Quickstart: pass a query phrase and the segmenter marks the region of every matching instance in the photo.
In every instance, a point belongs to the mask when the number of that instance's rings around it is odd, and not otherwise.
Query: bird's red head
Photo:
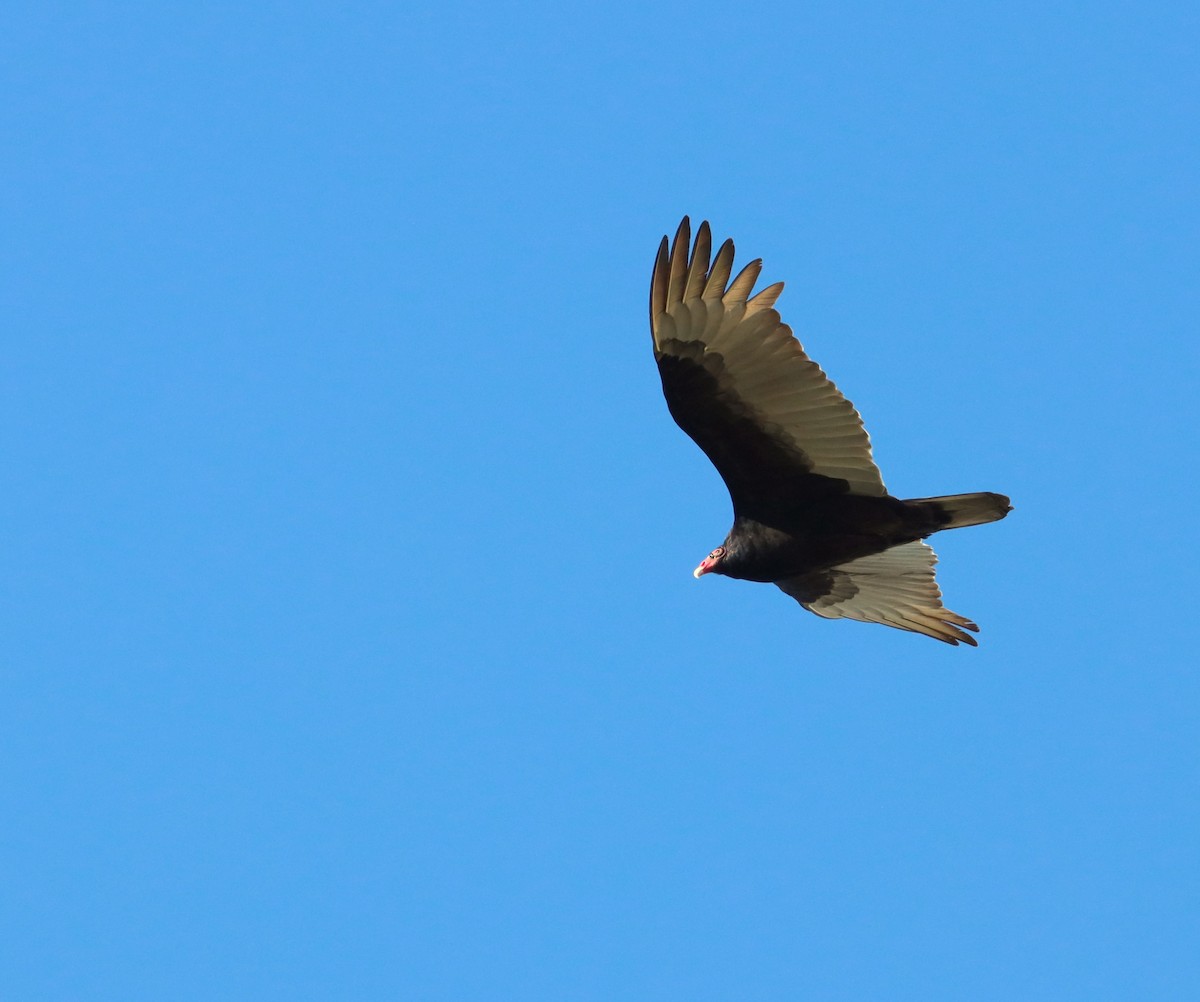
[[[716,570],[725,556],[726,549],[723,544],[711,552],[700,564],[693,572],[694,578],[699,578],[703,575]]]

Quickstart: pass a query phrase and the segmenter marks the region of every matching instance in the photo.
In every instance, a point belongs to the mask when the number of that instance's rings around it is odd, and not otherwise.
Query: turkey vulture
[[[671,416],[712,461],[730,492],[735,520],[727,538],[693,571],[696,578],[711,572],[749,581],[774,583],[808,610],[824,618],[850,618],[919,633],[953,645],[978,643],[966,630],[978,632],[976,624],[944,607],[934,575],[935,553],[922,539],[937,531],[997,521],[1011,510],[1009,498],[992,492],[903,500],[888,495],[872,457],[868,435],[855,408],[807,355],[773,306],[784,288],[780,281],[750,296],[761,271],[761,260],[750,261],[730,282],[734,253],[733,240],[726,240],[712,260],[709,223],[701,223],[689,259],[690,221],[685,215],[671,244],[663,237],[652,272],[650,318],[654,352]]]

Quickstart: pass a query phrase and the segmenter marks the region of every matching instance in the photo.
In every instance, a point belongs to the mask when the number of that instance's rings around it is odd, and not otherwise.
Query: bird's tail
[[[906,500],[905,504],[917,509],[933,523],[935,531],[987,523],[1004,518],[1012,508],[1009,497],[997,493],[979,492],[938,497]]]

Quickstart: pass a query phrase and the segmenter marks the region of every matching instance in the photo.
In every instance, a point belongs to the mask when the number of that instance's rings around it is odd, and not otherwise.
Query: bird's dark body
[[[891,496],[871,497],[832,493],[827,496],[796,503],[786,517],[772,516],[770,523],[739,514],[725,542],[726,556],[714,572],[738,579],[769,583],[828,568],[930,535],[947,522],[932,505],[912,505]]]

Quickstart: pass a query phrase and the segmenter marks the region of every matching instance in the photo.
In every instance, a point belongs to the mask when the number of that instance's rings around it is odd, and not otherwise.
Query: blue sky
[[[0,18],[3,160],[0,165],[4,574],[2,594],[0,995],[14,999],[1183,999],[1200,993],[1194,459],[1197,452],[1197,12],[1188,4],[473,4],[452,0],[425,8],[383,4],[13,4]],[[689,574],[729,528],[728,495],[704,457],[669,420],[652,361],[645,311],[653,251],[686,211],[787,283],[780,311],[863,414],[889,489],[902,497],[998,489],[1017,506],[1006,522],[937,537],[946,603],[982,624],[978,651],[806,613],[773,588]]]

